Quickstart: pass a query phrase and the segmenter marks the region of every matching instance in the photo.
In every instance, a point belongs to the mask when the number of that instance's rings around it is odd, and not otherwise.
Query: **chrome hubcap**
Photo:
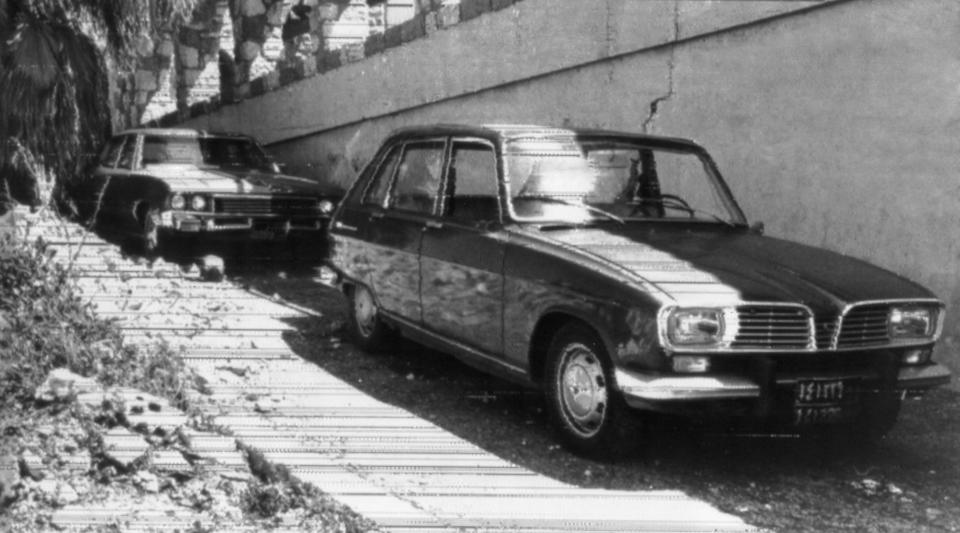
[[[571,344],[564,352],[560,371],[559,396],[562,403],[563,414],[573,429],[582,436],[589,437],[597,433],[603,423],[607,404],[607,387],[601,364],[596,355],[587,347],[581,344]]]
[[[362,335],[366,337],[372,334],[377,321],[377,309],[372,296],[366,288],[361,287],[357,287],[354,296],[354,313],[359,330]]]

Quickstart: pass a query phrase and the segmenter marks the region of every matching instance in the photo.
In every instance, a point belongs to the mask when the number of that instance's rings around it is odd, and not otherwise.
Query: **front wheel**
[[[375,351],[385,348],[390,332],[387,325],[382,321],[377,304],[370,290],[362,285],[356,285],[348,293],[350,301],[350,329],[357,346],[366,351]]]
[[[617,457],[627,450],[635,429],[636,419],[632,417],[614,385],[612,366],[602,345],[593,332],[579,324],[571,324],[560,329],[554,337],[549,347],[545,388],[549,414],[559,432],[561,440],[574,452],[594,457]]]
[[[155,254],[159,249],[159,237],[160,213],[158,209],[143,204],[137,208],[137,218],[140,225],[140,232],[139,245],[142,252],[146,255]]]

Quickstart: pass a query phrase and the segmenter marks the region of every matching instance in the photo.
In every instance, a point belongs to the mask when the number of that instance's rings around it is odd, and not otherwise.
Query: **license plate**
[[[801,425],[827,423],[839,421],[843,415],[842,403],[844,399],[844,382],[840,380],[811,380],[798,382],[795,389],[794,416],[794,424]]]

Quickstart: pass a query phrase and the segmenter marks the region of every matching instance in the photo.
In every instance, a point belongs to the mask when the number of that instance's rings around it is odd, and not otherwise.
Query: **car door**
[[[347,266],[348,273],[373,291],[381,309],[416,324],[421,324],[419,255],[421,238],[427,215],[432,215],[438,204],[442,160],[445,144],[444,139],[427,139],[397,144],[390,149],[380,162],[365,191],[356,203],[348,198],[333,229],[338,261]]]
[[[496,152],[492,143],[482,139],[462,138],[452,140],[440,214],[426,220],[421,247],[421,298],[424,326],[449,339],[453,339],[492,354],[502,354],[503,265],[505,237],[501,229],[501,209]]]

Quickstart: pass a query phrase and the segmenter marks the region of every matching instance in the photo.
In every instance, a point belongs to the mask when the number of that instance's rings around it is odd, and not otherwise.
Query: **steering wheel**
[[[693,218],[695,214],[695,210],[691,208],[688,202],[681,197],[671,194],[662,194],[656,198],[647,198],[635,200],[635,204],[629,216],[633,216],[644,206],[648,204],[654,204],[665,205],[665,200],[669,200],[668,205],[674,207],[681,209],[689,213],[690,217]]]

